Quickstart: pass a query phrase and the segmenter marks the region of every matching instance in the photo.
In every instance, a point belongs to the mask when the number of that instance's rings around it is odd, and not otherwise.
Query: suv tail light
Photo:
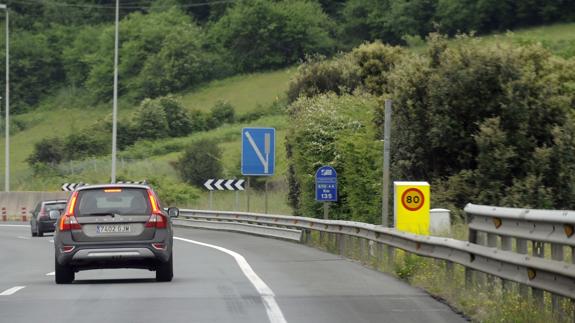
[[[67,207],[65,215],[60,218],[59,229],[61,231],[80,230],[82,226],[78,222],[74,214],[75,204],[76,204],[78,192],[76,190],[72,195]]]
[[[150,190],[148,190],[148,196],[149,200],[152,210],[152,214],[145,225],[146,228],[155,228],[162,229],[167,227],[167,218],[161,211],[153,192]]]

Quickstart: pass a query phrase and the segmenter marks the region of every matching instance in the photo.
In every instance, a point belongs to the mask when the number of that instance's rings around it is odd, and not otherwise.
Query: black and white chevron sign
[[[204,184],[204,185],[207,189],[211,191],[216,190],[228,190],[233,191],[240,190],[244,190],[243,183],[244,185],[245,180],[241,179],[232,179],[228,180],[224,179],[208,179]]]
[[[81,183],[64,183],[61,187],[62,191],[73,191],[77,189],[77,188],[83,186],[88,185],[90,184],[79,182]]]
[[[144,185],[148,185],[147,181],[145,180],[141,181],[119,181],[115,183],[118,184],[129,184]]]

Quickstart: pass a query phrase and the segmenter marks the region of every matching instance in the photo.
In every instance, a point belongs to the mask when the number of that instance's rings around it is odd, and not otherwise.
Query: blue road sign
[[[242,128],[242,148],[241,171],[243,175],[250,176],[270,176],[274,175],[275,163],[275,128]]]
[[[316,186],[316,201],[325,202],[334,201],[338,201],[337,175],[336,171],[333,167],[327,166],[322,166],[317,170],[315,178]]]

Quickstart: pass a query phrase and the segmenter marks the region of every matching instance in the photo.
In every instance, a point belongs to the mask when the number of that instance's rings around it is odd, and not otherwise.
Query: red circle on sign
[[[415,188],[410,188],[405,191],[402,195],[401,202],[404,207],[405,208],[410,211],[416,211],[422,208],[424,204],[425,200],[423,193],[419,189]],[[410,192],[415,192],[419,195],[421,199],[420,203],[414,207],[410,207],[406,202],[406,197]]]

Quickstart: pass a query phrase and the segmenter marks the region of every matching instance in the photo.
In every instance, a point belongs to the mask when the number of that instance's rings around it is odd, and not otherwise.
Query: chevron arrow
[[[243,192],[244,188],[243,186],[244,180],[242,179],[237,180],[234,184],[234,187],[238,190],[242,190]]]
[[[235,180],[227,180],[224,185],[227,190],[231,190],[231,191],[235,190],[233,186],[231,185],[233,184]]]
[[[204,184],[204,185],[208,190],[212,191],[215,189],[210,185],[213,183],[214,179],[208,179]]]
[[[220,185],[226,180],[222,179],[218,179],[216,183],[214,185],[216,189],[221,190],[226,190]]]

